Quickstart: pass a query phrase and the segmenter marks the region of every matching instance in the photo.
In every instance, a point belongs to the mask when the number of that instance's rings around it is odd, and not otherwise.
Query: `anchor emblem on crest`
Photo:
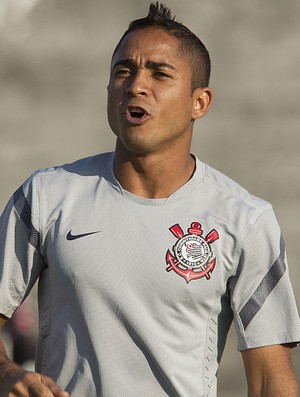
[[[213,258],[213,253],[211,247],[212,243],[220,237],[218,233],[215,229],[211,230],[204,238],[202,227],[199,222],[193,222],[188,230],[186,235],[178,223],[169,228],[172,233],[177,239],[177,241],[173,247],[173,254],[168,250],[166,254],[166,262],[168,266],[166,269],[169,273],[172,270],[185,279],[188,284],[192,280],[204,277],[209,280],[216,264],[216,258]]]

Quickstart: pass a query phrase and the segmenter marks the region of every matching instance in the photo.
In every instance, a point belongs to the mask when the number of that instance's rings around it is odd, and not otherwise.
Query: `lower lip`
[[[141,117],[140,118],[132,117],[130,113],[125,112],[124,114],[123,112],[123,116],[126,121],[132,125],[140,125],[144,124],[148,119],[149,121],[150,116],[147,114],[145,114]]]

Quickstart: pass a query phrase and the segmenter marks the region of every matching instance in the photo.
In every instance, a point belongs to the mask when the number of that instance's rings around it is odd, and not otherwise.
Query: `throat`
[[[115,175],[123,189],[133,194],[144,198],[155,199],[161,199],[166,198],[175,192],[187,182],[191,179],[195,171],[195,159],[189,156],[188,160],[184,166],[175,165],[171,158],[164,161],[154,162],[144,161],[145,159],[140,158],[133,161],[120,161],[116,152],[115,165]]]

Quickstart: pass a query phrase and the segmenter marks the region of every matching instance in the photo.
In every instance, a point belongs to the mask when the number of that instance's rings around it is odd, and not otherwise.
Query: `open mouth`
[[[135,124],[140,124],[145,121],[149,116],[149,115],[146,110],[141,107],[140,107],[131,106],[127,107],[124,113],[125,116],[128,122]]]
[[[140,119],[145,115],[145,111],[141,108],[132,108],[134,109],[129,109],[129,114],[130,112],[131,117],[135,118]]]

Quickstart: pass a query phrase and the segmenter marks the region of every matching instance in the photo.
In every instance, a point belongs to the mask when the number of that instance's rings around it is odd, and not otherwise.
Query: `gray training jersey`
[[[251,195],[238,184],[196,159],[196,170],[192,178],[167,199],[147,199],[136,196],[122,189],[113,173],[114,153],[108,153],[80,160],[74,163],[37,172],[16,191],[2,215],[0,223],[0,312],[10,318],[39,278],[39,309],[40,323],[36,365],[38,371],[51,377],[74,397],[165,397],[215,397],[217,371],[230,324],[234,319],[239,350],[269,345],[300,341],[299,319],[288,274],[284,243],[270,204]]]

